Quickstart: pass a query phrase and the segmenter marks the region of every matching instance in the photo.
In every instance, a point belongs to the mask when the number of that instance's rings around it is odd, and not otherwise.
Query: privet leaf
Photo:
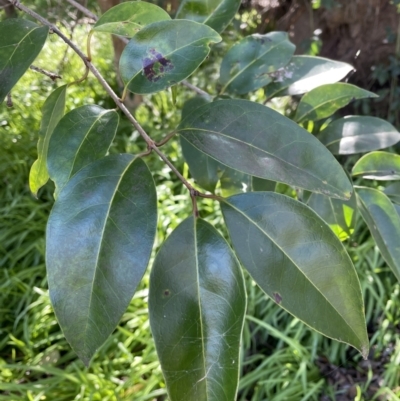
[[[162,369],[165,377],[169,395],[171,401],[234,401],[236,397],[238,378],[240,341],[246,306],[246,297],[242,273],[238,261],[226,242],[212,226],[203,220],[190,217],[178,226],[162,246],[155,260],[150,279],[149,308],[151,327]]]
[[[95,105],[87,105],[75,109],[68,113],[63,117],[55,128],[50,140],[48,153],[47,164],[50,177],[56,184],[55,198],[62,188],[74,174],[92,162],[105,156],[113,140],[118,126],[119,118],[115,110],[106,110],[99,106]]]
[[[221,41],[220,35],[208,26],[187,20],[170,20],[157,22],[148,25],[135,34],[123,51],[120,61],[120,70],[122,79],[129,90],[135,93],[145,94],[160,91],[185,79],[195,71],[209,53],[209,44]]]
[[[333,199],[322,195],[313,193],[306,203],[326,222],[341,241],[344,241],[350,237],[354,231],[357,206],[355,195],[353,193],[351,198],[347,201],[337,199]]]
[[[227,27],[234,17],[239,8],[241,1],[239,0],[213,0],[209,1],[199,0],[182,0],[176,16],[176,18],[197,21],[195,22],[206,24],[218,32],[222,32]]]
[[[316,121],[328,117],[344,106],[357,99],[366,98],[374,98],[378,96],[373,93],[360,88],[356,86],[345,83],[334,83],[320,86],[312,90],[303,96],[297,108],[295,119],[298,123],[307,120],[311,120]]]
[[[220,82],[223,86],[221,93],[226,91],[240,94],[244,94],[258,89],[270,83],[272,79],[269,74],[286,65],[290,60],[295,50],[295,45],[290,42],[288,38],[288,34],[284,32],[273,32],[263,35],[256,34],[248,36],[233,46],[226,54],[222,62],[220,72]]]
[[[43,47],[47,37],[49,28],[40,26],[32,22],[25,19],[18,19],[12,18],[0,22],[0,104],[36,58]]]
[[[368,354],[368,340],[365,323],[363,303],[360,286],[354,267],[343,245],[322,219],[306,205],[286,196],[270,192],[258,192],[236,195],[227,199],[221,205],[224,217],[234,249],[243,265],[249,272],[255,281],[275,302],[308,325],[326,336],[351,345],[360,351],[365,359]]]
[[[330,196],[348,199],[352,191],[352,186],[342,168],[328,150],[314,137],[295,123],[277,112],[262,105],[253,102],[242,100],[220,100],[213,103],[202,106],[183,120],[177,130],[180,135],[198,149],[231,168],[256,177],[282,182]]]
[[[358,160],[358,161],[354,166],[352,172],[352,176],[361,176],[366,179],[383,180],[400,180],[400,156],[392,153],[375,151],[367,154]]]
[[[83,362],[88,365],[95,352],[113,331],[129,303],[145,271],[151,252],[155,236],[157,220],[157,207],[156,192],[152,176],[144,162],[130,154],[109,156],[92,163],[73,177],[63,189],[55,203],[48,222],[46,246],[46,261],[51,302],[60,325],[67,340]]]
[[[145,26],[151,23],[163,20],[169,20],[170,18],[169,14],[161,8],[153,4],[142,1],[131,1],[122,3],[115,6],[110,9],[101,16],[93,27],[93,31],[104,32],[131,38],[134,34]]]
[[[400,141],[400,134],[393,125],[386,121],[379,118],[366,116],[346,116],[346,117],[338,119],[329,124],[318,136],[319,140],[334,154],[345,155],[373,151],[391,146]]]
[[[45,102],[42,109],[42,117],[37,147],[38,151],[38,159],[33,164],[30,171],[29,182],[31,192],[36,196],[39,189],[48,182],[49,176],[47,169],[47,155],[50,138],[54,129],[64,114],[66,93],[67,85],[63,85],[52,92]]]
[[[346,63],[336,61],[320,57],[308,56],[294,56],[288,65],[269,75],[275,80],[265,88],[265,94],[267,98],[289,95],[298,95],[308,92],[317,87],[322,85],[336,83],[346,76],[349,72],[353,70],[352,66]]]
[[[383,257],[390,267],[398,280],[400,281],[400,218],[394,206],[386,195],[380,191],[375,189],[363,187],[358,187],[356,190],[358,204],[360,212],[368,227]]]

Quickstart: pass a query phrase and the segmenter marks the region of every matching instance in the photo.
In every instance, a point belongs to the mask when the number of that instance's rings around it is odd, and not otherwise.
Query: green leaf
[[[400,156],[392,153],[380,151],[376,151],[367,154],[360,158],[353,168],[352,173],[353,176],[361,176],[366,179],[381,180],[400,180]]]
[[[367,152],[384,148],[391,146],[400,141],[400,134],[393,125],[382,119],[374,117],[364,116],[346,116],[346,117],[338,119],[329,124],[319,135],[318,138],[333,154],[344,155]]]
[[[221,93],[226,91],[240,94],[244,94],[258,89],[270,83],[272,79],[269,74],[286,65],[290,60],[295,50],[295,45],[290,42],[288,38],[288,34],[284,32],[272,32],[264,35],[254,34],[243,39],[229,50],[222,61],[220,72],[220,82],[223,86]]]
[[[219,101],[202,106],[183,120],[177,130],[180,135],[199,150],[231,168],[256,177],[282,182],[330,196],[348,199],[352,191],[352,186],[342,168],[329,151],[314,137],[295,123],[277,112],[262,105],[244,100],[219,100]]]
[[[232,243],[241,263],[249,272],[257,284],[280,306],[317,331],[329,337],[351,345],[360,351],[365,359],[368,354],[368,342],[364,314],[364,309],[360,285],[353,265],[344,247],[326,223],[306,205],[286,196],[270,192],[255,192],[232,196],[221,204],[222,210]]]
[[[42,117],[37,147],[38,151],[38,159],[33,164],[30,171],[29,182],[31,192],[36,196],[39,189],[48,182],[49,176],[47,169],[47,157],[49,142],[54,129],[64,114],[67,85],[63,85],[52,92],[45,102],[42,109]]]
[[[345,241],[353,234],[355,226],[355,221],[357,206],[356,199],[354,193],[348,201],[343,201],[338,199],[334,199],[318,194],[313,193],[307,201],[308,206],[312,208],[330,227],[332,230],[341,241]]]
[[[384,193],[390,198],[392,202],[400,203],[400,182],[396,182],[392,184],[385,188]]]
[[[273,181],[257,178],[259,177],[252,177],[252,191],[270,191],[274,192],[277,184],[275,181]]]
[[[185,79],[193,73],[209,54],[209,44],[221,41],[221,37],[210,27],[192,21],[182,20],[170,20],[157,22],[148,25],[135,34],[123,51],[120,61],[120,71],[122,79],[130,91],[141,94],[151,93],[163,90]]]
[[[317,87],[327,84],[331,84],[339,81],[346,76],[349,72],[353,70],[352,66],[346,63],[335,61],[321,57],[307,56],[294,56],[288,65],[269,75],[275,80],[265,88],[265,94],[267,98],[290,95],[298,95],[308,92]]]
[[[233,169],[223,166],[224,168],[220,178],[221,196],[226,197],[236,194],[251,191],[252,187],[252,178],[251,176]]]
[[[151,23],[163,20],[170,20],[169,14],[161,8],[153,4],[142,1],[133,1],[129,2],[124,2],[113,7],[103,14],[97,21],[92,30],[99,32],[105,32],[131,38],[134,34],[145,26]]]
[[[145,163],[131,155],[123,154],[109,156],[92,163],[73,177],[63,189],[55,203],[48,222],[46,246],[46,260],[50,297],[58,321],[68,342],[84,363],[88,365],[95,352],[104,342],[115,328],[128,305],[147,267],[155,236],[157,220],[157,207],[156,192],[152,176]]]
[[[362,89],[356,86],[345,83],[336,83],[319,86],[303,96],[297,108],[295,119],[298,122],[309,120],[316,121],[330,116],[338,110],[355,100],[365,98],[374,98],[378,96],[371,92]]]
[[[16,19],[12,18],[0,22],[0,104],[36,58],[42,49],[47,38],[49,28],[40,26],[30,21],[23,19]]]
[[[241,2],[240,0],[186,0],[182,0],[176,16],[176,18],[190,20],[208,25],[216,31],[221,32],[227,27],[234,17],[238,10]]]
[[[388,197],[380,191],[371,188],[360,187],[356,188],[357,200],[360,212],[368,227],[383,257],[390,267],[398,280],[400,281],[400,218],[395,208]]]
[[[151,328],[160,362],[165,377],[170,401],[235,401],[238,381],[240,342],[246,306],[246,297],[243,277],[239,263],[223,237],[209,224],[203,220],[190,217],[178,226],[162,246],[155,260],[150,279],[149,308]]]
[[[50,177],[55,183],[56,187],[55,194],[56,198],[59,192],[72,176],[84,167],[92,162],[105,156],[113,140],[118,126],[119,118],[117,113],[113,110],[106,110],[99,106],[95,105],[86,105],[73,110],[65,115],[56,126],[50,139],[47,160],[47,165]]]

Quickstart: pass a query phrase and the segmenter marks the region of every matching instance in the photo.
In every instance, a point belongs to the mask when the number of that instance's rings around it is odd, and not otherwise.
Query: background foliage
[[[35,159],[40,106],[55,86],[51,81],[29,70],[13,91],[14,108],[7,110],[5,104],[0,107],[0,138],[1,144],[0,173],[0,313],[0,400],[164,400],[166,392],[149,328],[147,307],[148,277],[146,276],[117,329],[101,349],[88,369],[78,360],[67,344],[54,317],[48,298],[44,261],[44,228],[52,202],[53,189],[50,184],[40,191],[38,200],[33,198],[28,189],[28,171]],[[346,245],[356,267],[362,286],[372,350],[368,361],[364,362],[356,352],[343,344],[334,342],[315,333],[283,311],[263,294],[250,278],[245,277],[249,297],[242,349],[242,372],[238,399],[255,401],[268,400],[294,400],[399,399],[400,329],[399,285],[383,261],[362,221],[358,217],[356,235]],[[150,156],[158,191],[159,205],[162,209],[158,223],[157,246],[179,224],[179,216],[190,214],[190,204],[187,193],[169,170],[154,156]],[[179,125],[179,111],[189,94],[181,91],[175,108],[167,91],[148,96],[136,111],[136,117],[145,129],[152,133],[155,138]],[[66,81],[79,77],[82,66],[79,60],[51,36],[37,62],[39,67],[59,72]],[[197,76],[199,86],[206,88],[211,76],[217,78],[216,63],[241,34],[240,25],[251,21],[251,9],[243,10],[235,25],[239,29],[231,29],[224,33],[225,37]],[[67,108],[93,103],[106,107],[113,106],[95,81],[89,81],[90,85],[71,87]],[[97,64],[110,81],[117,85],[113,71],[112,49],[106,35],[94,42]],[[143,147],[140,138],[123,119],[112,152],[133,152]],[[82,43],[88,28],[74,13],[76,25],[64,27],[66,32],[72,33],[76,42]],[[169,143],[166,150],[177,167],[188,177],[188,168],[184,164],[177,144]],[[35,1],[34,6],[63,22],[63,14],[69,12],[56,4],[50,10],[46,1]],[[202,210],[217,227],[221,228],[221,217],[210,200],[202,200]],[[275,107],[290,113],[290,104],[284,99],[275,103]]]

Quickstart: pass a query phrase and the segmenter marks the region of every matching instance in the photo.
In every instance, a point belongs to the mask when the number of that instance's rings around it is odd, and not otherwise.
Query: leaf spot
[[[163,292],[164,297],[169,297],[171,293],[172,292],[168,289],[165,289]]]
[[[171,71],[174,67],[171,61],[162,56],[162,54],[158,52],[153,48],[148,51],[147,56],[149,57],[145,57],[142,62],[143,66],[143,73],[149,81],[154,82],[158,81],[165,73]]]
[[[274,299],[277,304],[280,304],[282,300],[282,299],[281,295],[277,292],[275,292],[274,294],[273,292]]]

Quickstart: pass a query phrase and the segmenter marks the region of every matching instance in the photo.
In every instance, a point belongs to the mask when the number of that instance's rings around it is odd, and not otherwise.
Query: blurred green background
[[[13,107],[0,106],[0,400],[17,401],[107,400],[114,401],[168,400],[149,327],[147,305],[148,279],[146,275],[116,330],[99,351],[87,370],[66,342],[53,314],[48,295],[44,259],[46,222],[53,202],[53,186],[49,182],[40,192],[37,200],[30,194],[28,183],[29,169],[36,157],[36,144],[41,115],[41,106],[48,95],[60,84],[29,70],[12,91]],[[356,351],[345,345],[322,337],[282,310],[247,277],[248,308],[242,344],[241,378],[238,397],[239,401],[322,400],[400,400],[400,287],[382,259],[363,222],[359,218],[355,235],[346,245],[360,278],[365,302],[371,351],[368,361],[363,361]],[[191,211],[191,203],[187,192],[164,164],[152,154],[146,160],[151,167],[157,185],[159,204],[158,232],[154,253],[165,238]],[[175,107],[168,91],[145,97],[135,111],[135,116],[153,139],[158,140],[177,126],[183,102],[194,95],[180,85]],[[260,23],[257,13],[249,2],[241,11],[231,28],[224,33],[224,42],[216,47],[207,61],[195,75],[192,82],[214,94],[219,59],[238,37],[255,31]],[[82,62],[53,34],[34,65],[61,74],[63,83],[71,82],[84,72]],[[90,27],[83,15],[57,1],[36,0],[31,2],[33,7],[58,23],[76,43],[83,44]],[[108,108],[115,107],[95,79],[90,78],[84,84],[69,87],[67,94],[67,111],[90,102]],[[93,42],[94,62],[115,89],[119,90],[114,69],[112,44],[107,36],[98,35]],[[144,143],[122,115],[116,141],[110,152],[139,152],[145,149]],[[188,168],[183,161],[178,140],[171,140],[165,147],[165,151],[185,177],[189,177]],[[221,229],[221,214],[212,200],[202,200],[200,204],[201,215]],[[288,99],[272,104],[284,113]],[[318,50],[317,41],[310,41],[308,51],[315,54]],[[251,95],[251,100],[262,101],[262,90]],[[97,7],[93,0],[88,6]]]

